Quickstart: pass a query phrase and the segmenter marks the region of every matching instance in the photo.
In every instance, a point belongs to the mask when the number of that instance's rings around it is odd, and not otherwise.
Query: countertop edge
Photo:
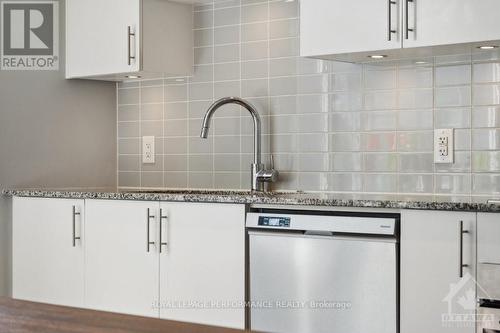
[[[482,212],[500,212],[500,205],[460,202],[436,202],[414,201],[382,200],[366,200],[304,197],[294,194],[279,194],[275,195],[269,194],[255,194],[224,191],[217,193],[165,193],[143,192],[124,192],[47,190],[28,190],[6,189],[1,192],[4,196],[73,199],[131,200],[151,201],[189,202],[210,203],[249,204],[274,205],[305,206],[326,207],[390,209],[428,210],[451,211]]]

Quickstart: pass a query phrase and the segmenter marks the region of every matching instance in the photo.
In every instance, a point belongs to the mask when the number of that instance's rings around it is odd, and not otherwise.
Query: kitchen
[[[29,328],[8,326],[24,315],[43,322],[43,316],[81,318],[56,332],[90,331],[93,323],[130,323],[122,330],[156,332],[248,330],[270,332],[499,332],[500,278],[500,152],[500,30],[497,1],[363,0],[219,0],[211,1],[113,0],[2,1],[2,67],[0,71],[0,272],[0,294],[9,297],[0,301],[0,332]],[[42,59],[35,68],[22,61],[36,56]]]

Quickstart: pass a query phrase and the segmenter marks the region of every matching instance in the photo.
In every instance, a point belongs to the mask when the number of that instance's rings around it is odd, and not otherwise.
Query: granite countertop
[[[57,198],[89,199],[133,200],[156,201],[227,203],[303,206],[330,207],[375,208],[461,211],[500,212],[500,205],[475,202],[466,198],[453,198],[433,196],[415,196],[366,194],[288,192],[256,193],[245,191],[201,191],[179,190],[145,191],[139,191],[108,189],[4,189],[1,194],[8,196]]]

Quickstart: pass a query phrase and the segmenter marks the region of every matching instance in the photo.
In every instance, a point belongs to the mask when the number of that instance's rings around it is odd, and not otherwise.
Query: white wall
[[[60,36],[61,58],[60,71],[45,72],[25,71],[0,71],[0,188],[23,187],[114,187],[116,180],[116,105],[115,83],[72,80],[64,80],[64,1],[60,1]],[[8,293],[10,244],[9,217],[9,201],[5,198],[0,198],[0,295]]]

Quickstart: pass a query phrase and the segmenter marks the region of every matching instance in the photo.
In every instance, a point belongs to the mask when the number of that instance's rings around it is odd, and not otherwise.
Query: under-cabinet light
[[[495,45],[483,45],[478,47],[478,48],[482,50],[489,50],[494,49],[499,47]]]

